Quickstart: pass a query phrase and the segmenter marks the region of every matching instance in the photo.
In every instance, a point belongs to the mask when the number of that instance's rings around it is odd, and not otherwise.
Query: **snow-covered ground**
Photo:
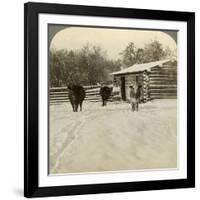
[[[61,105],[50,105],[50,154],[49,160],[50,168],[50,173],[69,173],[84,172],[107,171],[124,170],[147,169],[170,168],[176,168],[177,164],[177,153],[176,110],[176,100],[155,100],[144,104],[140,104],[139,112],[132,112],[129,104],[124,102],[118,103],[109,102],[106,107],[102,107],[100,102],[93,103],[87,102],[83,102],[83,112],[73,113],[70,103],[65,103]]]

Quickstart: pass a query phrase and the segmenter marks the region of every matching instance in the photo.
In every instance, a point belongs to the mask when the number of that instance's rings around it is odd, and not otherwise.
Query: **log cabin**
[[[121,97],[123,101],[129,100],[129,86],[141,86],[141,98],[143,102],[146,102],[153,99],[177,99],[177,61],[173,59],[174,60],[164,60],[146,63],[140,64],[135,64],[127,68],[122,69],[119,71],[111,73],[113,77],[113,82],[121,87]]]

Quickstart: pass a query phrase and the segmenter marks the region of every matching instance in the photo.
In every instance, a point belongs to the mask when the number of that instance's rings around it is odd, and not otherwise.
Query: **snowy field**
[[[132,112],[129,104],[124,102],[118,103],[109,102],[106,107],[102,107],[100,102],[95,103],[87,102],[83,102],[83,112],[73,113],[70,103],[64,103],[60,105],[50,105],[50,128],[49,132],[50,140],[49,158],[50,174],[59,173],[94,172],[99,171],[131,170],[146,169],[173,168],[177,168],[177,148],[176,115],[176,100],[155,100],[144,104],[140,104],[139,112]]]

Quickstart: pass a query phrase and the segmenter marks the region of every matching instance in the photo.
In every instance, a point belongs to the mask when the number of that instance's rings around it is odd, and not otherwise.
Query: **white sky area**
[[[120,58],[119,53],[123,51],[129,42],[133,42],[137,48],[143,48],[145,44],[149,43],[154,40],[158,40],[164,47],[168,46],[173,52],[176,48],[176,42],[167,34],[161,31],[149,30],[118,29],[106,28],[102,28],[80,27],[69,27],[62,30],[57,33],[52,40],[50,47],[58,50],[63,49],[72,50],[81,49],[85,44],[97,45],[101,47],[103,51],[106,51],[107,57],[112,59],[116,59]]]

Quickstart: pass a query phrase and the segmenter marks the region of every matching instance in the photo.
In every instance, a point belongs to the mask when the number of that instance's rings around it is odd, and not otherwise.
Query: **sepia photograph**
[[[29,2],[24,5],[24,196],[29,197],[39,197],[73,195],[157,190],[195,187],[195,13],[190,12],[98,6],[43,3],[33,3]]]
[[[142,170],[168,170],[178,168],[177,101],[177,31],[167,30],[123,28],[63,25],[55,24],[48,24],[48,145],[48,171],[50,175],[78,173],[95,173]]]

